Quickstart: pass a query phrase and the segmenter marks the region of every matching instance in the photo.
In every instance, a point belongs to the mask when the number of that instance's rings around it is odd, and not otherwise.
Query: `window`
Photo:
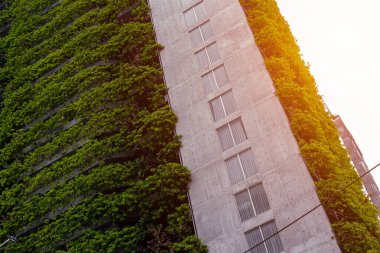
[[[217,130],[218,136],[221,143],[222,149],[224,151],[233,147],[245,141],[247,138],[240,118],[235,120],[234,120],[223,126],[218,129]]]
[[[213,43],[207,46],[201,50],[195,53],[200,69],[202,69],[206,68],[212,64],[213,63],[217,61],[221,58],[219,52],[216,42]]]
[[[184,13],[185,19],[188,26],[192,26],[196,24],[203,19],[205,19],[207,14],[202,1],[186,11]]]
[[[225,161],[227,166],[227,168],[231,183],[234,184],[239,182],[246,178],[250,177],[256,173],[256,164],[254,158],[253,153],[251,149],[248,149],[230,158]]]
[[[187,6],[191,4],[194,0],[180,0],[180,1],[182,5],[183,6]]]
[[[209,102],[211,109],[214,121],[217,121],[234,112],[237,110],[235,101],[231,89],[220,96],[214,99]]]
[[[279,253],[284,250],[280,237],[278,234],[267,240],[267,241],[263,242],[264,240],[277,233],[277,229],[276,225],[274,221],[270,221],[245,233],[246,238],[249,246],[249,248],[256,247],[250,251],[250,253]],[[255,246],[261,242],[263,243],[255,247]]]
[[[209,72],[202,76],[202,78],[205,90],[207,94],[208,94],[221,87],[226,85],[229,81],[228,80],[227,74],[223,65],[222,65]]]
[[[209,39],[213,36],[213,32],[209,21],[208,21],[203,24],[199,26],[191,31],[190,30],[190,34],[192,41],[194,47],[197,47]]]
[[[234,195],[238,208],[241,219],[242,222],[246,221],[270,209],[269,203],[262,183],[261,183],[254,186]]]

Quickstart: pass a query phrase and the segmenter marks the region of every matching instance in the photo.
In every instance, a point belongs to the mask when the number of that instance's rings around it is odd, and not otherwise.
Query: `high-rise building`
[[[182,137],[181,155],[183,164],[189,168],[192,174],[192,181],[190,185],[190,194],[197,234],[213,253],[241,253],[268,237],[320,203],[316,193],[314,184],[301,156],[284,111],[276,96],[272,81],[267,71],[262,57],[256,45],[244,11],[238,0],[175,0],[159,1],[149,0],[158,42],[165,48],[160,53],[171,105],[178,118],[177,131]],[[321,208],[283,232],[262,244],[251,252],[335,252],[340,252],[331,230],[330,222]]]
[[[368,172],[368,167],[363,157],[363,155],[355,140],[345,125],[343,121],[339,115],[334,117],[334,122],[340,134],[341,138],[358,173],[361,176]],[[362,181],[365,189],[368,194],[370,199],[376,206],[380,213],[380,192],[378,187],[370,172],[368,174],[363,177]]]

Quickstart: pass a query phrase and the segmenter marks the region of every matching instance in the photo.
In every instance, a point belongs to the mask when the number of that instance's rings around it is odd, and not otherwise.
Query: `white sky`
[[[380,0],[277,0],[278,4],[283,15],[289,24],[301,50],[304,60],[311,65],[311,71],[316,80],[320,93],[333,114],[339,114],[355,139],[363,154],[368,167],[371,168],[380,162],[380,37]],[[380,166],[372,173],[380,187]]]

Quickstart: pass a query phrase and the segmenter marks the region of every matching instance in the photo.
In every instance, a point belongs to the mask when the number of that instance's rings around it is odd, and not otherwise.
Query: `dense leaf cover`
[[[178,163],[179,138],[174,131],[176,118],[164,99],[165,91],[157,53],[161,47],[155,42],[153,28],[148,14],[149,10],[145,1],[107,0],[8,0],[8,7],[0,12],[0,27],[10,26],[8,35],[0,39],[0,102],[0,213],[0,238],[3,242],[8,235],[17,235],[19,242],[6,245],[5,252],[207,252],[206,248],[193,234],[189,207],[186,194],[190,177],[189,171]]]
[[[330,220],[340,246],[343,252],[380,252],[380,227],[377,210],[362,190],[361,181],[355,184],[342,193],[337,191],[358,177],[358,176],[350,162],[347,152],[341,145],[338,132],[333,123],[330,114],[326,111],[322,99],[318,94],[317,87],[315,81],[308,68],[300,57],[299,49],[287,23],[281,15],[275,0],[240,0],[246,12],[248,21],[253,31],[256,42],[264,58],[266,66],[272,78],[278,96],[285,110],[290,122],[292,130],[298,142],[301,153],[314,180],[317,187],[317,191]],[[326,201],[330,196],[334,196],[332,200]]]

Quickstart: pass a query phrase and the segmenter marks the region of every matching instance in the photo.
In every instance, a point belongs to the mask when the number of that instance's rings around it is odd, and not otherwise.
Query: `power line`
[[[275,233],[262,241],[254,246],[250,248],[246,251],[243,253],[247,253],[250,251],[254,249],[266,241],[277,235],[292,225],[306,216],[321,206],[322,206],[322,203],[321,203],[316,206],[298,218],[281,229],[279,230]],[[380,163],[379,163],[365,173],[360,176],[356,179],[351,182],[341,189],[336,193],[333,194],[324,201],[326,202],[330,200],[336,196],[339,193],[344,191],[349,187],[371,172],[372,171],[379,166],[380,166]]]

